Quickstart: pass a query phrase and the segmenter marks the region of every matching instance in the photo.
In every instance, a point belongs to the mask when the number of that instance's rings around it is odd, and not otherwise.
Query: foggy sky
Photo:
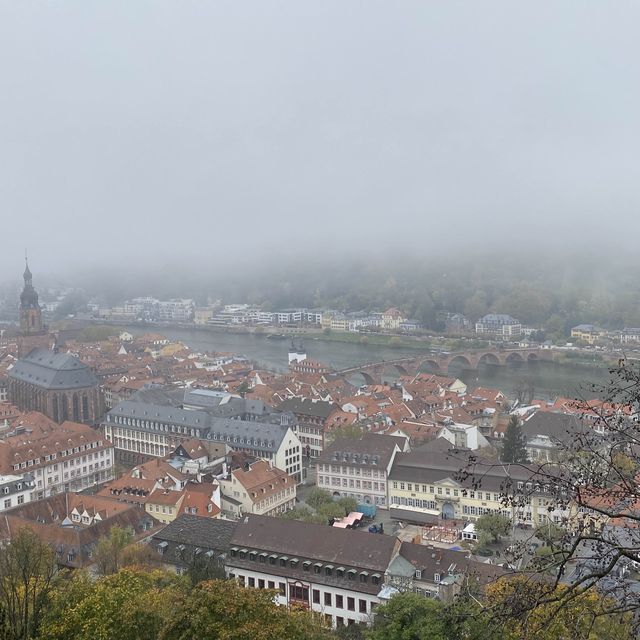
[[[633,2],[496,2],[336,0],[244,1],[89,0],[44,2],[0,0],[0,219],[5,240],[0,257],[0,278],[20,276],[25,245],[35,274],[116,264],[145,269],[160,261],[250,261],[255,252],[271,260],[296,252],[327,256],[395,250],[431,254],[442,247],[515,245],[526,235],[528,244],[594,244],[607,237],[629,247],[640,231],[640,184],[638,166],[640,95],[640,4]]]

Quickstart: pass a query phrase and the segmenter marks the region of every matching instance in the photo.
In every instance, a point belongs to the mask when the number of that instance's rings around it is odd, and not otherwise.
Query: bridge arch
[[[531,362],[533,361],[537,361],[540,359],[539,358],[538,354],[534,352],[530,352],[527,356],[527,361]]]
[[[447,366],[447,370],[451,368],[451,366],[455,364],[458,365],[463,364],[461,365],[469,369],[474,368],[472,363],[466,355],[454,355],[449,361]]]
[[[423,372],[426,370],[430,370],[440,372],[441,370],[440,364],[434,359],[428,358],[421,361],[418,366],[418,372]]]
[[[376,381],[372,375],[371,375],[365,370],[358,369],[350,372],[347,377],[351,379],[356,376],[360,376],[363,380],[365,385],[371,386],[376,384]],[[356,386],[362,386],[362,384],[356,384]]]
[[[392,370],[400,376],[407,376],[411,374],[405,364],[399,363],[386,363],[384,369],[387,370]]]
[[[517,352],[514,352],[510,353],[506,356],[505,361],[507,364],[511,364],[524,363],[524,359],[521,353]]]
[[[495,353],[491,352],[486,352],[481,355],[478,360],[478,364],[486,364],[497,365],[501,364],[499,357]]]

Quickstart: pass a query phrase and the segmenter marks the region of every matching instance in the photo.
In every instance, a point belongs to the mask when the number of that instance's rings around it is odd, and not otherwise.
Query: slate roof
[[[24,357],[18,360],[9,372],[9,376],[14,379],[26,382],[47,390],[60,390],[90,388],[98,385],[97,377],[90,367],[73,355],[65,353],[59,353],[43,348],[35,348]]]
[[[196,430],[195,437],[240,446],[246,446],[258,451],[271,452],[277,451],[288,430],[289,426],[280,424],[280,413],[273,418],[278,418],[278,422],[267,422],[215,417],[205,411],[184,409],[171,406],[125,400],[121,402],[107,414],[107,423],[113,424],[116,416],[140,420],[140,426],[127,426],[138,431],[153,433],[157,430],[147,426],[147,421],[192,428]]]
[[[456,574],[475,575],[483,585],[492,581],[507,573],[502,567],[473,560],[466,552],[458,551],[411,543],[403,542],[399,554],[412,565],[414,569],[422,571],[422,579],[433,582],[434,574]]]
[[[230,395],[229,393],[202,389],[180,389],[165,387],[160,385],[148,384],[133,395],[130,399],[133,401],[178,408],[191,407],[195,410],[202,411],[212,416],[232,418],[230,417],[260,416],[274,414],[273,410],[262,401],[258,399],[246,399]]]
[[[248,548],[266,552],[283,553],[290,557],[298,557],[301,561],[305,559],[328,562],[337,566],[354,567],[384,573],[393,555],[397,540],[393,536],[369,534],[365,532],[343,529],[273,517],[250,514],[238,523],[231,539],[231,546]]]
[[[522,424],[522,433],[529,439],[538,436],[545,436],[557,442],[570,441],[575,437],[575,434],[583,432],[587,429],[575,415],[545,411],[538,411]]]
[[[545,476],[537,479],[535,467],[528,469],[525,465],[501,463],[487,459],[477,458],[477,452],[463,449],[444,448],[439,439],[409,453],[400,453],[396,455],[388,478],[390,482],[395,481],[404,481],[425,484],[432,484],[448,479],[469,490],[479,489],[500,492],[506,490],[508,485],[516,481],[545,483],[549,481],[547,474],[553,474],[555,467],[545,467]],[[463,471],[468,471],[468,478],[458,474]],[[472,457],[476,462],[469,467],[469,461]]]
[[[314,402],[312,399],[291,398],[283,401],[278,407],[278,411],[289,411],[295,414],[309,416],[319,418],[326,420],[334,410],[339,408],[336,404],[329,402],[319,400]]]
[[[160,543],[167,542],[164,558],[169,562],[176,561],[180,562],[180,558],[176,556],[176,549],[178,545],[182,545],[215,551],[221,554],[227,552],[231,545],[231,539],[237,524],[236,522],[187,514],[183,514],[153,536],[150,546],[157,548]]]
[[[328,447],[324,451],[317,460],[318,463],[340,463],[354,466],[387,468],[396,448],[401,451],[406,439],[402,437],[378,434],[366,433],[359,439],[338,438]]]

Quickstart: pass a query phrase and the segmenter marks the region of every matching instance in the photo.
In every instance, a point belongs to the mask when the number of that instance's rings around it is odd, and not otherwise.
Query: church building
[[[101,417],[102,409],[102,402],[98,378],[90,367],[75,356],[44,348],[35,348],[24,357],[19,359],[8,372],[9,380],[9,400],[22,411],[39,411],[58,423],[69,421],[91,425],[97,424]]]

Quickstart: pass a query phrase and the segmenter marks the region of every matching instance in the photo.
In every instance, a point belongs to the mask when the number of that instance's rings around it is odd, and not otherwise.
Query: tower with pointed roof
[[[25,256],[24,287],[20,296],[20,331],[23,336],[40,335],[45,334],[45,327],[43,326],[42,313],[38,300],[38,295],[32,284],[32,276],[26,256]]]

